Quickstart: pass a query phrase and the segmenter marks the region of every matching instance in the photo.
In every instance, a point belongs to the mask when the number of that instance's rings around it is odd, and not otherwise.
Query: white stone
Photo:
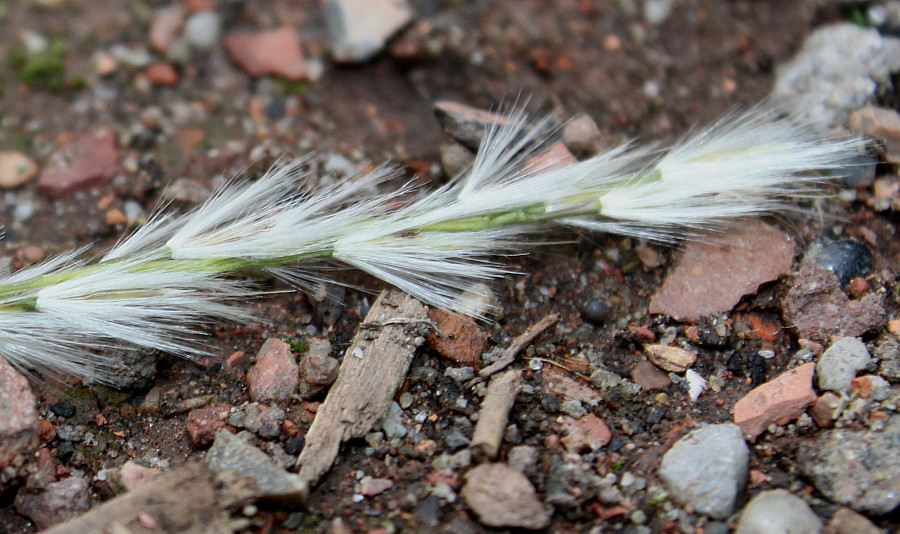
[[[691,505],[699,512],[717,519],[725,519],[733,512],[735,504],[746,483],[748,470],[749,452],[740,428],[736,424],[709,424],[691,432],[676,442],[663,456],[659,473],[671,494],[686,504]]]
[[[184,36],[187,42],[196,49],[210,49],[217,45],[220,39],[221,31],[221,20],[218,14],[214,11],[203,11],[193,14],[187,19],[184,29]]]
[[[851,382],[860,370],[864,369],[872,359],[865,345],[861,340],[850,337],[845,337],[833,343],[819,358],[816,364],[816,371],[819,390],[831,391],[850,391]]]
[[[783,489],[776,489],[763,492],[755,496],[742,511],[736,534],[817,534],[823,531],[823,523],[802,499]]]
[[[380,52],[388,39],[412,20],[412,11],[406,0],[326,0],[323,9],[330,37],[332,57],[338,62],[364,62]]]

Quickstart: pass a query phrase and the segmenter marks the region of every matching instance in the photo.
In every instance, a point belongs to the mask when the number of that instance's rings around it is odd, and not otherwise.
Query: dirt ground
[[[191,190],[201,195],[225,175],[259,173],[277,159],[319,150],[319,162],[397,162],[421,183],[441,183],[440,148],[452,142],[434,115],[433,103],[447,99],[485,109],[527,95],[531,107],[571,117],[585,112],[595,120],[608,147],[630,139],[668,141],[733,109],[750,107],[768,95],[775,65],[788,59],[815,25],[847,15],[836,8],[815,8],[808,2],[679,0],[664,21],[651,24],[633,1],[525,0],[514,2],[423,0],[413,2],[416,19],[375,58],[359,65],[341,65],[329,60],[321,4],[312,0],[216,1],[226,30],[296,26],[305,52],[324,66],[322,79],[297,83],[273,77],[252,78],[231,61],[222,45],[195,54],[176,67],[177,81],[171,85],[148,84],[143,69],[122,63],[98,75],[97,54],[118,45],[146,50],[152,12],[176,1],[65,0],[58,2],[15,0],[0,6],[0,56],[9,63],[0,71],[0,149],[21,151],[41,164],[64,142],[99,124],[116,128],[121,173],[107,185],[51,199],[32,181],[0,198],[0,221],[6,233],[0,249],[13,268],[79,245],[97,253],[115,242],[132,224],[109,215],[137,204],[148,214],[158,204],[163,187],[177,183],[186,193],[174,206],[189,208]],[[508,259],[522,273],[497,288],[504,313],[495,323],[480,326],[489,335],[487,350],[499,349],[545,315],[560,313],[561,323],[526,350],[525,356],[546,359],[542,370],[523,364],[525,389],[518,397],[504,446],[531,445],[539,449],[543,467],[531,479],[542,498],[555,490],[560,453],[560,401],[546,390],[546,373],[559,372],[590,389],[576,374],[590,375],[595,362],[627,378],[648,335],[684,334],[685,324],[646,312],[678,249],[652,246],[662,261],[651,269],[637,257],[635,241],[602,235],[560,235],[567,242]],[[411,394],[410,413],[426,413],[419,435],[436,443],[427,453],[411,441],[373,443],[355,439],[342,447],[336,466],[311,493],[307,512],[273,506],[235,512],[240,532],[487,531],[459,497],[453,502],[428,497],[435,456],[456,451],[445,439],[450,432],[469,434],[482,397],[443,374],[455,364],[426,349],[418,353],[402,392]],[[48,442],[57,472],[81,473],[90,480],[94,504],[113,498],[117,490],[101,474],[135,457],[155,467],[173,467],[205,454],[184,432],[190,407],[218,403],[240,406],[249,400],[242,372],[227,372],[220,361],[189,362],[165,356],[153,377],[136,389],[121,391],[69,381],[60,388],[34,384],[42,415],[79,438]],[[725,389],[707,392],[694,404],[679,387],[629,396],[613,390],[592,410],[612,429],[613,441],[589,460],[599,474],[627,472],[658,486],[659,457],[694,423],[730,422],[733,404],[755,386],[782,373],[790,364],[786,356],[764,361],[746,357]],[[262,319],[260,325],[210,326],[209,347],[223,358],[243,350],[242,371],[267,338],[299,340],[311,334],[327,337],[339,358],[375,294],[347,289],[340,307],[292,292],[263,297],[252,303]],[[685,525],[662,521],[665,504],[638,490],[618,514],[592,500],[556,509],[549,529],[556,532],[623,531],[634,527],[634,510],[642,510],[652,531],[700,529],[706,520],[694,513]],[[720,359],[757,353],[766,343],[780,355],[797,350],[797,336],[785,329],[779,303],[789,285],[783,280],[766,285],[739,307],[775,327],[772,339],[733,336],[716,347],[701,347],[697,369],[711,369]],[[814,492],[796,468],[796,434],[818,431],[789,427],[751,446],[751,469],[766,474],[753,490],[778,487]],[[66,45],[60,89],[25,83],[10,62],[26,30],[62,40]],[[265,440],[295,455],[318,407],[317,402],[293,402],[284,408],[296,431]],[[0,493],[0,532],[35,532],[34,524],[14,510],[15,483]],[[363,500],[357,499],[359,473],[394,481],[391,490]],[[829,230],[822,221],[791,221],[790,230],[802,244]],[[876,216],[859,206],[836,203],[825,208],[855,224]],[[596,326],[583,320],[584,305],[594,297],[609,305]],[[362,275],[342,272],[336,276],[376,292],[384,285]],[[24,222],[16,220],[15,207],[27,201],[34,211]],[[53,414],[59,403],[77,408],[70,418]],[[819,499],[823,517],[835,506]],[[283,288],[265,279],[265,287]]]

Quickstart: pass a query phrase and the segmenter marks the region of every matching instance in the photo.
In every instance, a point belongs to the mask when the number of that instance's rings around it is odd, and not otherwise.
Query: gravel
[[[835,273],[842,285],[846,284],[853,278],[867,275],[870,271],[874,261],[871,253],[865,245],[857,241],[850,239],[829,240],[820,238],[813,242],[807,251],[804,259],[813,261]]]
[[[468,506],[473,510],[483,524],[492,527],[511,527],[533,529],[541,529],[547,527],[550,521],[550,511],[541,503],[533,486],[522,473],[503,464],[483,464],[469,471],[466,476],[466,482],[461,493]]]
[[[754,497],[742,511],[736,534],[817,534],[822,532],[823,524],[819,518],[802,499],[783,489],[776,489],[762,492]]]
[[[667,487],[676,498],[693,507],[699,512],[717,519],[725,519],[733,512],[736,502],[746,483],[749,453],[740,428],[733,424],[712,424],[694,430],[676,442],[663,457],[659,472]]]
[[[838,429],[818,434],[812,442],[801,444],[799,457],[801,470],[809,476],[817,489],[831,501],[846,505],[855,510],[879,515],[889,513],[900,504],[900,416],[892,415],[882,431]]]
[[[851,380],[856,377],[857,373],[866,367],[872,359],[865,345],[861,340],[850,337],[844,337],[835,342],[822,354],[816,365],[817,382],[820,390],[833,391],[849,391],[851,386]]]
[[[233,470],[256,481],[258,488],[258,497],[271,498],[287,501],[301,502],[305,500],[308,490],[308,484],[298,476],[282,469],[262,451],[248,442],[250,436],[245,433],[235,435],[225,429],[217,431],[215,440],[206,457],[206,461],[212,470],[219,471]]]
[[[772,95],[774,101],[782,103],[789,109],[802,109],[813,124],[824,130],[833,125],[844,125],[850,113],[863,105],[874,95],[879,84],[889,85],[891,73],[900,70],[900,39],[881,36],[877,30],[858,26],[849,22],[824,27],[815,31],[807,38],[798,54],[790,61],[778,68]]]

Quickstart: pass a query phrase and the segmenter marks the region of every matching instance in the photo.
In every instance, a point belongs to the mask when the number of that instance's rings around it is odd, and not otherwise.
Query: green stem
[[[208,272],[221,273],[249,267],[265,267],[276,266],[332,256],[333,250],[329,248],[322,250],[293,255],[262,259],[233,258],[211,259],[177,259],[160,257],[165,248],[150,255],[147,261],[129,266],[126,271],[137,273],[153,271],[186,272]],[[7,305],[0,305],[0,309],[33,310],[36,304],[36,292],[44,287],[60,283],[82,276],[102,271],[124,260],[115,260],[60,272],[49,273],[15,283],[0,285],[0,295],[14,295],[18,293],[27,293],[18,299],[13,298]]]

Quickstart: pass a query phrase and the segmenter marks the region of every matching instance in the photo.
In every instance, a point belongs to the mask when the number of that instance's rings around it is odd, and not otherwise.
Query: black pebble
[[[614,436],[609,442],[607,447],[610,452],[616,452],[622,449],[625,444],[621,438]]]
[[[291,512],[282,524],[282,528],[283,527],[289,530],[295,530],[300,527],[304,520],[306,515],[304,512]]]
[[[805,259],[813,261],[830,270],[837,276],[841,284],[847,284],[851,279],[868,274],[874,262],[872,254],[864,244],[850,239],[829,240],[817,239],[808,249]]]
[[[597,298],[589,298],[584,304],[581,309],[581,315],[584,320],[595,325],[599,325],[603,323],[609,318],[610,312],[609,306],[603,301]]]
[[[293,437],[286,440],[284,444],[285,451],[290,455],[294,456],[299,454],[304,447],[305,441],[304,437]]]
[[[543,396],[541,403],[542,408],[546,411],[552,413],[558,412],[560,409],[560,405],[558,399],[552,395],[548,394]]]
[[[68,419],[76,415],[77,410],[75,405],[70,403],[62,402],[63,401],[53,404],[50,408],[51,412],[56,416]]]
[[[69,441],[62,441],[57,448],[57,456],[61,463],[65,463],[69,460],[76,451],[73,443]]]

